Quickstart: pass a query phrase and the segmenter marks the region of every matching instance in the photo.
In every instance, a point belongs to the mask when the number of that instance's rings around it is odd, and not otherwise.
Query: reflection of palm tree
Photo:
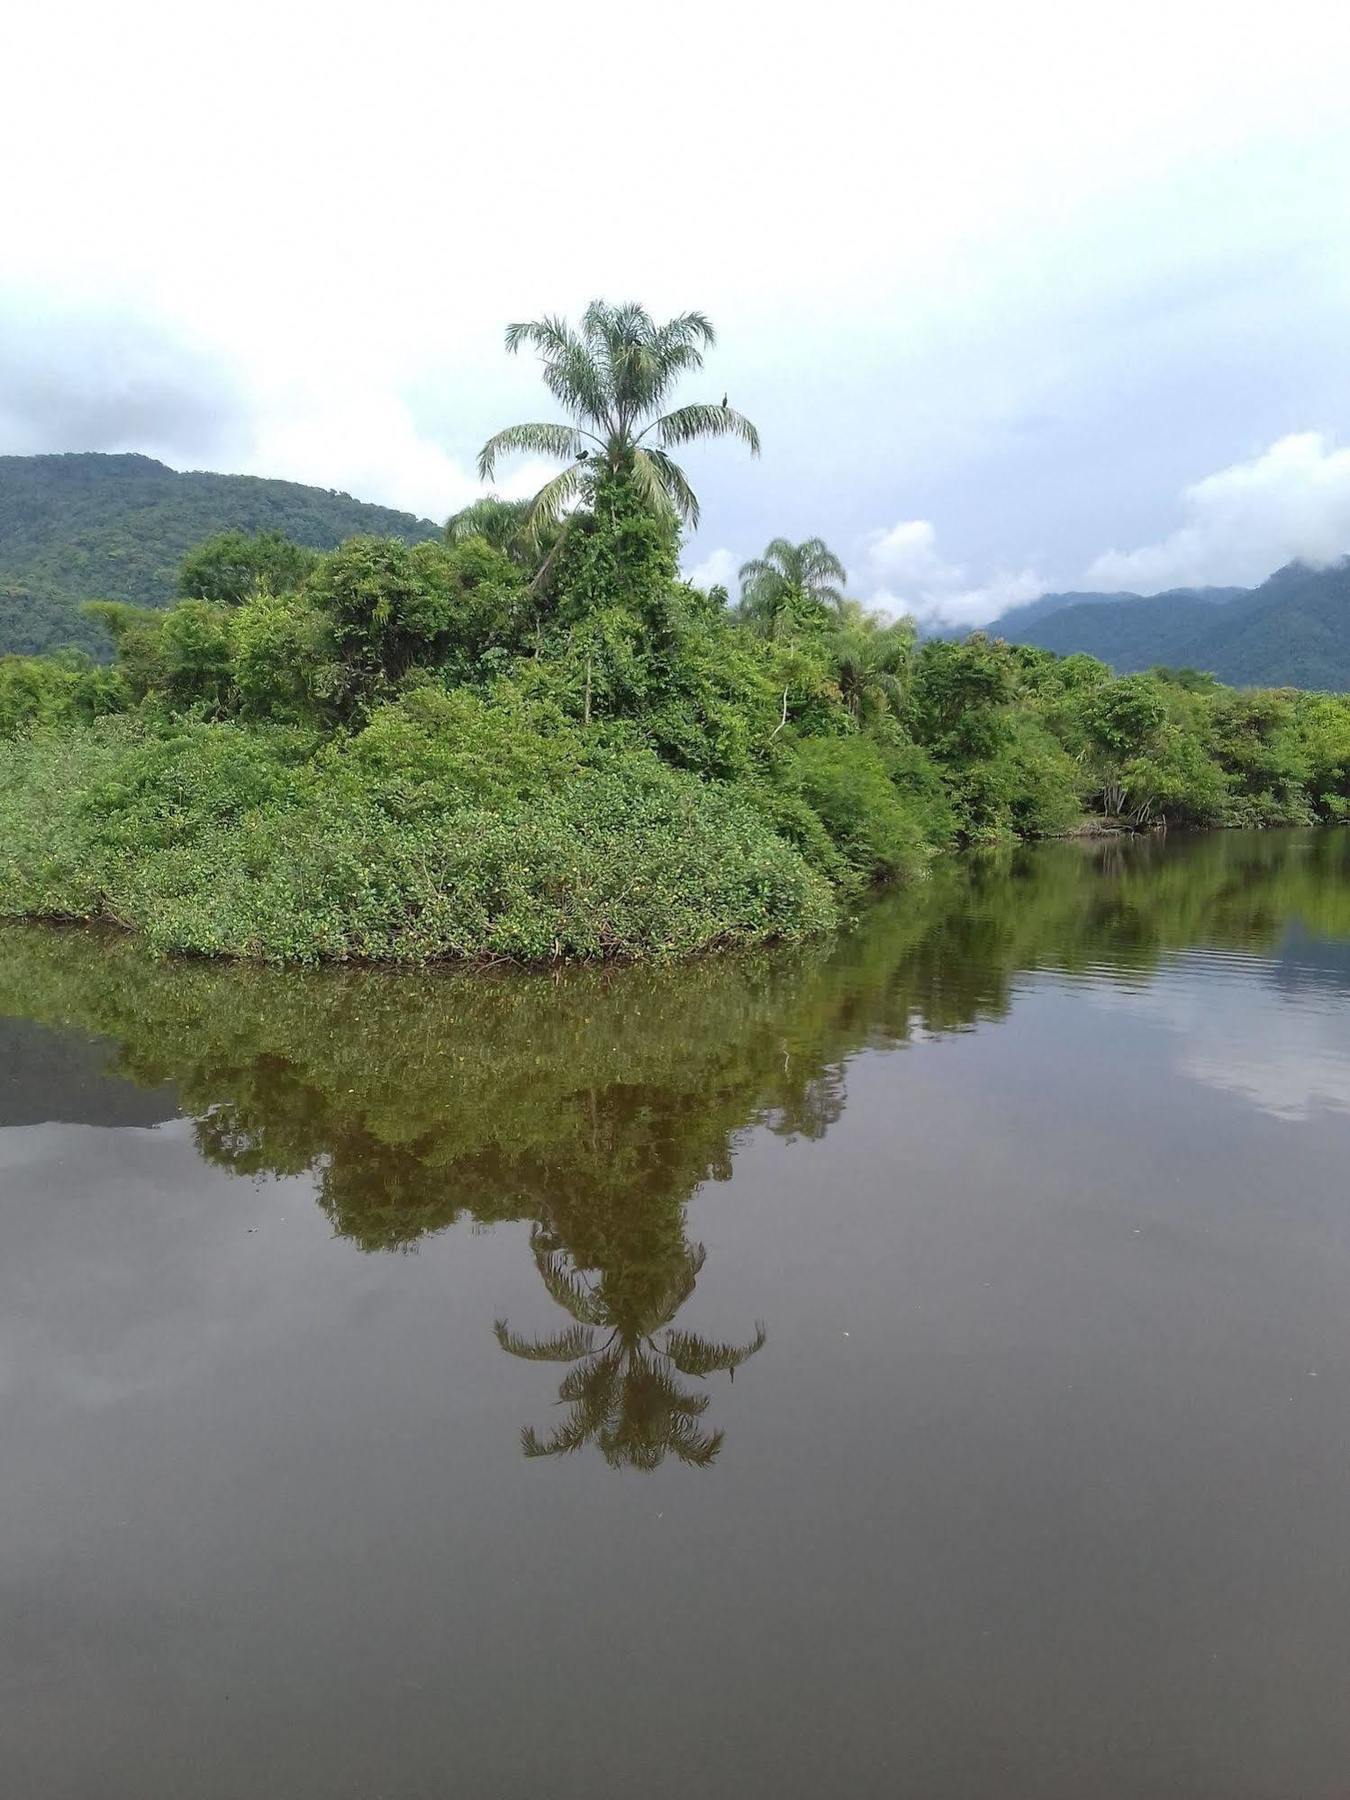
[[[503,1319],[494,1326],[500,1344],[511,1354],[529,1360],[575,1364],[560,1386],[559,1399],[571,1409],[567,1421],[544,1439],[528,1426],[521,1437],[526,1456],[558,1455],[595,1442],[611,1466],[654,1469],[669,1452],[688,1465],[709,1466],[719,1453],[724,1433],[705,1431],[699,1423],[711,1396],[685,1391],[675,1378],[676,1373],[699,1379],[724,1370],[731,1373],[762,1347],[766,1337],[762,1323],[748,1345],[717,1343],[671,1327],[674,1316],[691,1295],[706,1255],[703,1245],[685,1246],[677,1259],[638,1285],[638,1291],[618,1290],[603,1277],[593,1281],[537,1226],[530,1237],[534,1258],[547,1290],[575,1322],[548,1339],[530,1340],[511,1333]]]

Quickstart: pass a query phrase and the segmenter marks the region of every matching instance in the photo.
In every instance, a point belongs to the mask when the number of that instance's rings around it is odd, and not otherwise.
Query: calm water
[[[1350,1778],[1350,834],[1267,834],[1044,850],[958,871],[878,908],[832,946],[669,971],[520,978],[304,974],[148,964],[126,943],[33,929],[0,933],[0,1767],[18,1800],[379,1800],[897,1796],[943,1800],[1333,1800]]]

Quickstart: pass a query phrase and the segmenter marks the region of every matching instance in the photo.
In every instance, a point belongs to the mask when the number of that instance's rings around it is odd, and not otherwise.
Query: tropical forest
[[[408,516],[324,550],[276,529],[218,531],[185,552],[171,606],[95,599],[64,646],[0,658],[0,918],[103,922],[139,933],[154,950],[282,962],[674,958],[718,947],[804,940],[847,921],[874,886],[925,882],[938,859],[1030,839],[1213,827],[1330,824],[1350,819],[1350,696],[1224,686],[1196,668],[1158,667],[1119,676],[1103,661],[988,636],[921,637],[911,620],[870,611],[850,596],[846,566],[821,537],[778,536],[741,569],[736,593],[681,578],[682,533],[699,522],[699,501],[679,460],[683,446],[718,437],[756,457],[757,426],[728,402],[689,397],[716,342],[712,322],[696,310],[659,322],[640,306],[593,302],[577,325],[552,316],[509,326],[506,351],[538,358],[549,416],[503,429],[482,446],[478,472],[487,485],[519,454],[559,465],[533,499],[480,498],[433,536]]]

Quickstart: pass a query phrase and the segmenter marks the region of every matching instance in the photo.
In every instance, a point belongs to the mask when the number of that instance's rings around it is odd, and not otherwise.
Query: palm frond
[[[575,499],[585,484],[587,473],[585,463],[572,464],[550,480],[531,500],[527,528],[536,540],[545,529],[557,524],[571,501]]]
[[[500,1346],[509,1353],[524,1360],[552,1362],[574,1362],[592,1352],[594,1341],[594,1333],[591,1327],[579,1324],[564,1329],[551,1338],[535,1340],[521,1337],[511,1332],[504,1320],[495,1320],[494,1331]]]
[[[595,352],[607,352],[627,337],[640,342],[645,329],[649,333],[652,323],[644,308],[632,302],[617,306],[596,298],[589,303],[582,317],[582,328],[587,342]]]
[[[508,325],[505,334],[505,342],[508,353],[516,353],[522,344],[529,343],[547,357],[554,358],[564,357],[580,344],[564,319],[557,315],[547,315],[540,320],[515,322]]]
[[[792,584],[775,569],[767,566],[746,564],[741,570],[742,602],[749,610],[764,614],[775,611],[788,602],[795,590]]]
[[[588,1284],[572,1266],[563,1252],[548,1250],[539,1242],[532,1245],[535,1264],[545,1288],[553,1300],[582,1324],[593,1325],[603,1324],[605,1315],[603,1304]]]
[[[578,344],[561,358],[547,360],[544,369],[545,383],[558,401],[577,418],[606,428],[612,425],[611,396],[605,378],[605,371],[584,345]]]
[[[874,684],[877,691],[883,698],[890,710],[898,714],[904,706],[906,695],[904,683],[892,672],[880,669],[873,677]]]
[[[786,588],[795,585],[799,573],[796,562],[796,547],[784,538],[774,538],[766,547],[759,557],[751,559],[742,565],[739,572],[744,591],[747,584],[762,583],[771,588],[781,587]]]
[[[666,503],[666,509],[696,528],[701,514],[697,496],[677,463],[662,451],[647,447],[635,452],[634,466],[642,465],[653,472],[655,483]],[[645,475],[639,478],[646,483]]]
[[[803,574],[810,578],[821,579],[827,577],[841,583],[847,582],[847,573],[841,561],[820,538],[816,537],[807,540],[796,548]]]
[[[544,421],[522,423],[506,428],[489,439],[480,452],[477,469],[482,480],[492,479],[499,456],[515,452],[527,452],[559,459],[576,459],[587,447],[587,443],[597,441],[589,434],[565,423]]]
[[[705,313],[695,310],[673,316],[656,330],[657,343],[663,350],[690,348],[700,351],[714,346],[716,342],[715,329]]]
[[[517,535],[527,519],[529,507],[528,501],[507,499],[495,494],[480,497],[448,520],[445,529],[446,540],[450,543],[460,543],[471,537],[481,537],[501,549]]]
[[[546,1439],[541,1439],[533,1427],[524,1427],[521,1432],[521,1442],[524,1455],[528,1458],[535,1458],[567,1454],[582,1448],[589,1439],[590,1434],[578,1421],[570,1421],[561,1426]]]
[[[668,1445],[680,1462],[693,1467],[710,1467],[716,1459],[724,1443],[724,1432],[720,1429],[710,1433],[704,1432],[686,1421],[679,1421],[672,1428]]]
[[[653,422],[642,435],[655,431],[663,448],[686,443],[703,438],[727,436],[735,437],[746,443],[753,456],[760,454],[760,441],[758,431],[751,421],[734,408],[716,404],[694,403],[676,409]]]
[[[704,1377],[712,1373],[729,1371],[739,1367],[762,1348],[766,1340],[766,1332],[763,1323],[757,1323],[755,1336],[750,1343],[742,1345],[707,1340],[696,1334],[672,1330],[666,1336],[665,1351],[676,1368],[686,1375]]]
[[[600,1419],[607,1416],[613,1405],[620,1376],[621,1345],[615,1345],[599,1355],[570,1369],[559,1388],[560,1401],[585,1408],[586,1413]]]

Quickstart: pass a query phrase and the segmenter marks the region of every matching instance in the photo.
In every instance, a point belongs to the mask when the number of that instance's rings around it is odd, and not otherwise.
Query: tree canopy
[[[508,427],[488,440],[479,455],[479,476],[491,480],[503,455],[524,452],[566,462],[567,466],[536,494],[527,517],[533,531],[555,523],[583,494],[595,468],[628,479],[650,509],[675,521],[697,526],[700,503],[670,451],[699,439],[724,436],[738,438],[757,456],[761,445],[755,425],[726,403],[697,402],[662,411],[680,377],[703,366],[704,352],[716,342],[714,328],[702,312],[686,312],[659,324],[637,304],[613,306],[597,299],[587,309],[578,330],[554,316],[508,325],[505,344],[512,354],[525,345],[539,352],[546,387],[568,416],[564,422],[533,422]]]

